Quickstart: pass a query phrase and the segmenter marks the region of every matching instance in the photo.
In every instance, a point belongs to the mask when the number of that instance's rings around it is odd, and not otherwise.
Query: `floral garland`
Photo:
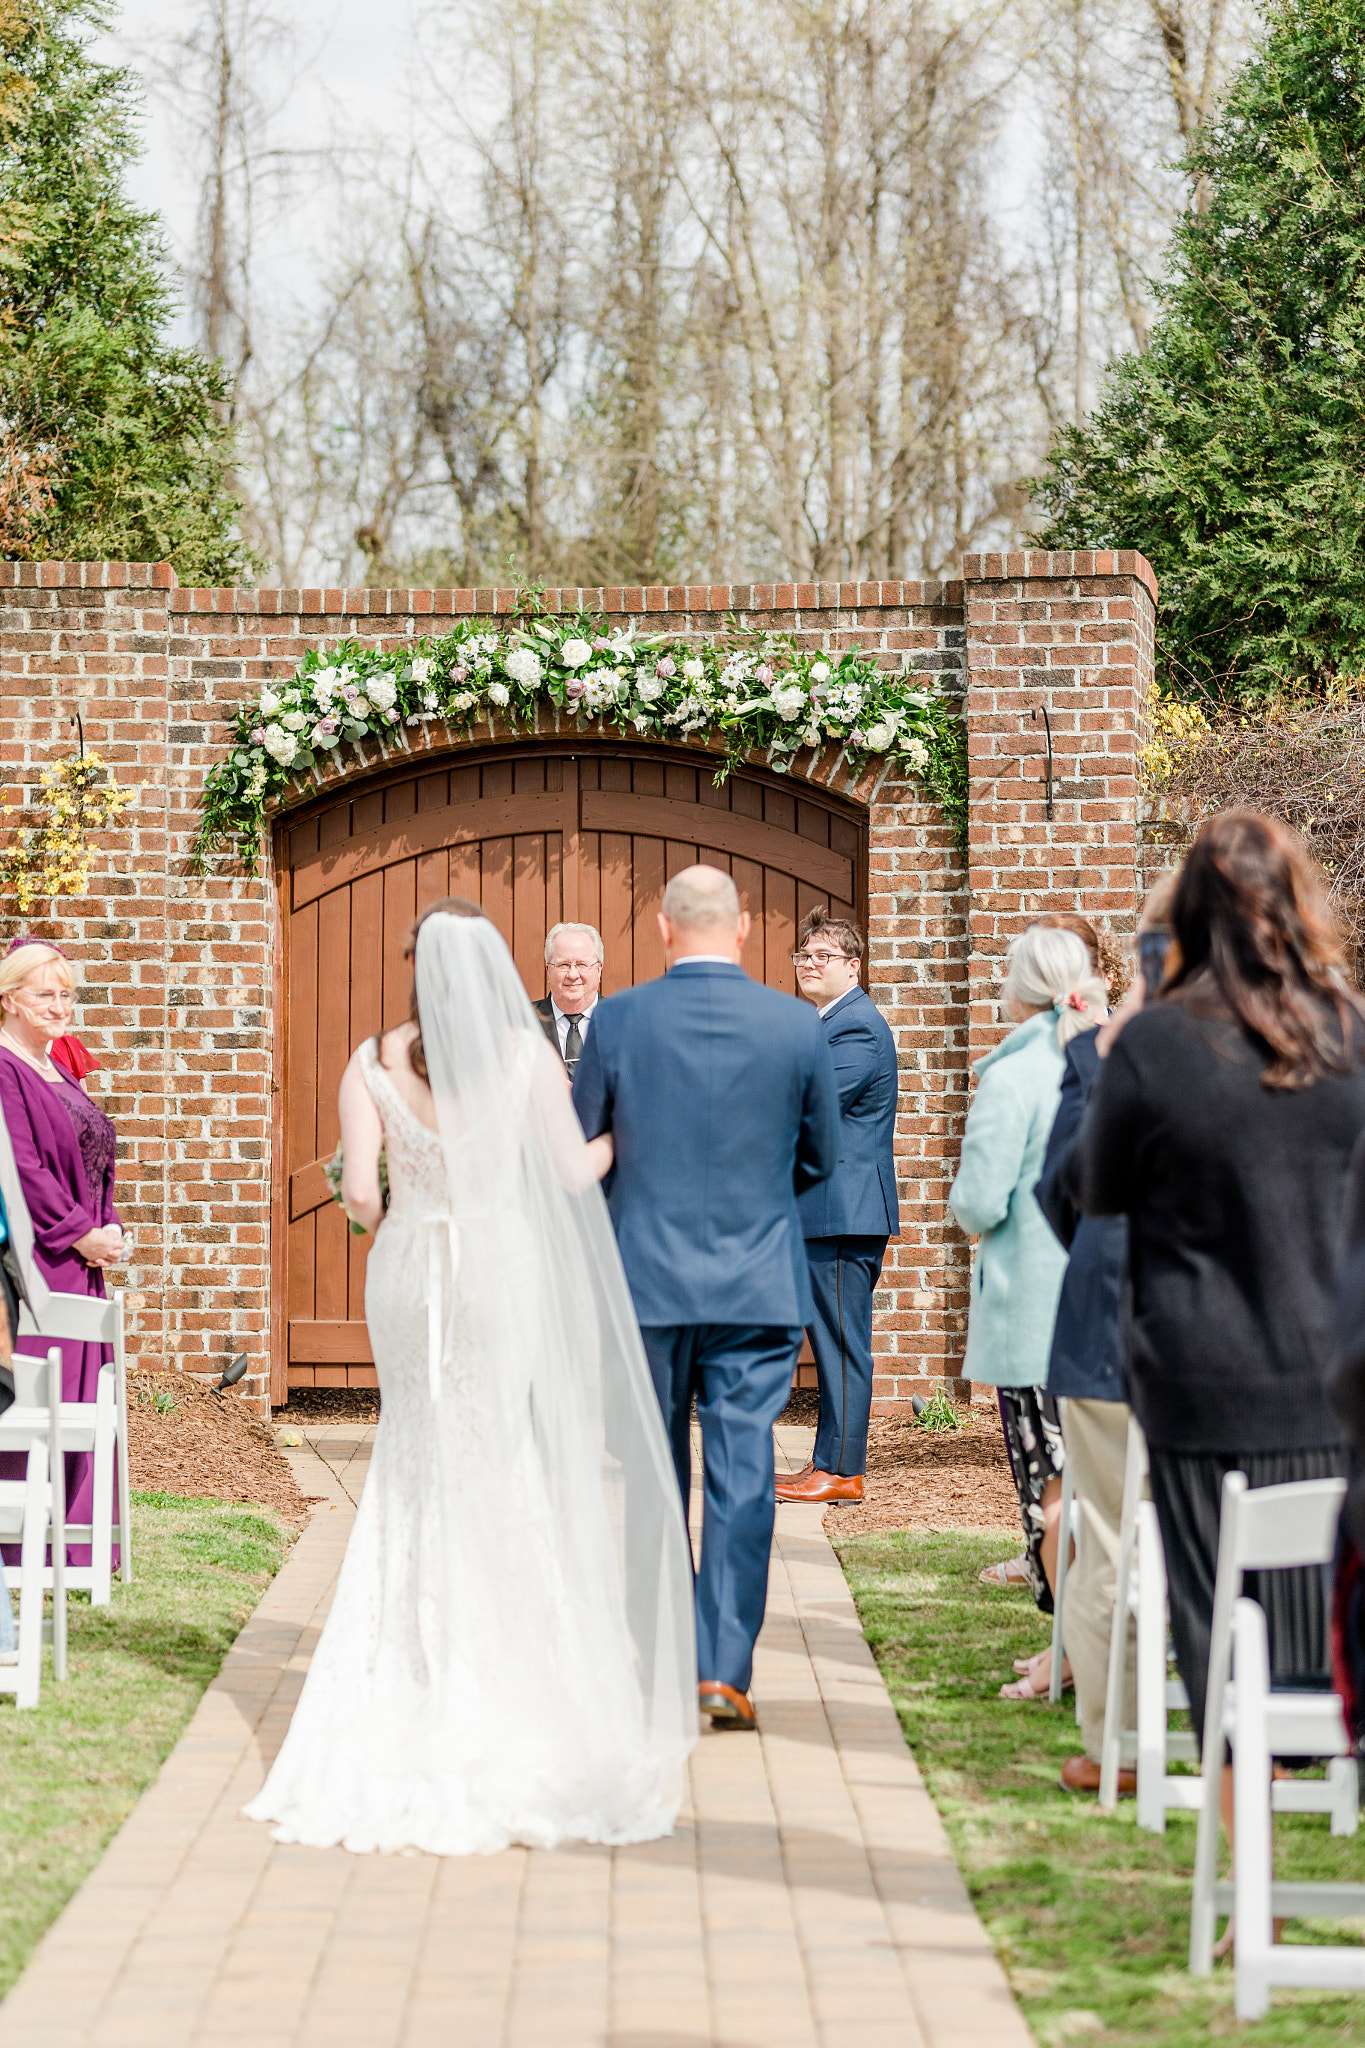
[[[108,829],[137,798],[139,791],[120,787],[106,771],[102,757],[93,751],[59,761],[41,774],[42,795],[32,807],[4,805],[3,816],[22,818],[17,844],[0,860],[0,885],[14,891],[21,913],[27,916],[38,901],[62,896],[85,897],[95,852],[88,842],[89,833]]]
[[[346,640],[326,653],[309,652],[291,679],[275,679],[234,716],[231,752],[207,774],[193,860],[199,870],[225,843],[234,842],[248,873],[256,873],[266,808],[300,794],[296,779],[348,745],[438,720],[465,737],[496,716],[515,727],[533,724],[537,706],[548,703],[583,727],[597,719],[660,741],[717,732],[727,747],[718,782],[755,750],[783,773],[800,751],[840,742],[859,770],[875,757],[919,776],[941,803],[963,844],[966,830],[966,755],[961,719],[941,694],[909,675],[890,673],[859,649],[839,653],[797,650],[789,636],[739,631],[723,641],[695,642],[604,628],[605,622],[582,615],[522,619],[504,631],[477,620],[464,621],[441,638],[387,651]]]

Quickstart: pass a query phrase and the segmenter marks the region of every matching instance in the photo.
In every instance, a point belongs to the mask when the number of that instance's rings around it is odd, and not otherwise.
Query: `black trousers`
[[[887,1237],[844,1236],[805,1241],[815,1313],[808,1332],[816,1363],[819,1392],[819,1417],[813,1455],[815,1468],[845,1476],[862,1474],[865,1470],[873,1372],[872,1339],[872,1297],[880,1275]]]
[[[1225,1452],[1185,1454],[1149,1449],[1150,1483],[1165,1552],[1172,1634],[1179,1673],[1187,1689],[1196,1741],[1203,1740],[1223,1477],[1230,1471],[1244,1471],[1250,1489],[1323,1477],[1345,1476],[1347,1455],[1343,1445],[1274,1453]],[[1267,1618],[1272,1679],[1284,1687],[1330,1688],[1329,1611],[1331,1565],[1246,1574],[1243,1592],[1263,1607]]]

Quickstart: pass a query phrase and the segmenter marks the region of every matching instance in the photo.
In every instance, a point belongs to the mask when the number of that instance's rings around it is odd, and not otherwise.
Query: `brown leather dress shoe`
[[[845,1476],[817,1469],[811,1466],[798,1473],[779,1476],[776,1482],[776,1497],[779,1502],[816,1503],[835,1501],[859,1501],[863,1498],[864,1480],[861,1474]]]
[[[1099,1794],[1101,1774],[1100,1766],[1084,1755],[1069,1757],[1063,1764],[1059,1778],[1060,1788],[1066,1791]],[[1136,1771],[1131,1768],[1121,1768],[1118,1775],[1118,1790],[1120,1798],[1136,1796]]]
[[[710,1717],[713,1727],[754,1730],[757,1725],[755,1711],[749,1699],[736,1689],[717,1681],[702,1681],[698,1687],[698,1702],[700,1711]]]

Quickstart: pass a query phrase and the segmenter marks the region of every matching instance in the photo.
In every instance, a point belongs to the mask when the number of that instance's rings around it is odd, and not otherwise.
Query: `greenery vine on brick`
[[[790,636],[738,630],[723,639],[700,642],[631,631],[580,615],[521,619],[508,628],[480,618],[463,621],[442,637],[386,651],[350,639],[305,657],[291,678],[276,678],[233,716],[231,750],[207,775],[194,857],[201,869],[210,856],[231,845],[251,874],[259,867],[261,833],[269,807],[300,798],[299,779],[352,744],[401,740],[406,728],[437,720],[467,739],[494,722],[529,728],[541,708],[550,706],[581,729],[598,722],[660,742],[714,733],[726,744],[718,782],[754,751],[783,773],[801,752],[840,744],[858,771],[876,759],[919,777],[944,810],[961,846],[966,838],[967,780],[965,735],[956,709],[927,678],[885,669],[861,649],[836,652],[798,650]]]

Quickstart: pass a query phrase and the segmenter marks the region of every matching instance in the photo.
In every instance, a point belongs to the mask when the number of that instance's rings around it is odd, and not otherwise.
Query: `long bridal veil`
[[[535,1611],[549,1593],[574,1650],[555,1654],[570,1691],[588,1674],[601,1735],[612,1729],[622,1775],[636,1780],[642,1800],[676,1801],[697,1724],[691,1557],[674,1472],[605,1202],[591,1172],[563,1072],[545,1038],[504,941],[486,918],[437,914],[422,922],[416,946],[416,985],[423,1044],[449,1184],[449,1242],[433,1260],[427,1361],[437,1415],[460,1401],[461,1360],[481,1360],[479,1464],[548,1524],[551,1587],[538,1584],[526,1602]]]

